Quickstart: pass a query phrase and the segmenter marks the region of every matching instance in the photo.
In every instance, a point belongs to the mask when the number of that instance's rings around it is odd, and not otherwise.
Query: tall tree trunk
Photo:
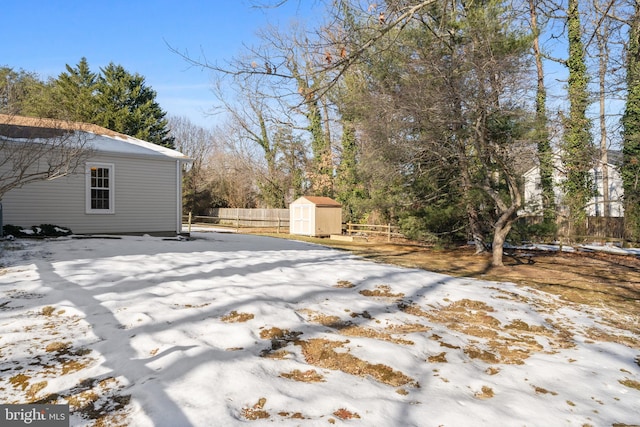
[[[578,6],[578,0],[568,0],[568,6],[567,17],[569,56],[566,62],[569,70],[568,86],[569,104],[569,116],[566,122],[562,157],[566,178],[563,184],[565,191],[565,203],[569,209],[569,214],[571,218],[579,228],[584,225],[586,217],[585,207],[593,192],[592,180],[589,175],[593,164],[593,152],[592,139],[590,131],[590,122],[586,115],[586,111],[589,103],[587,66],[586,68],[584,45],[581,38],[583,34]]]
[[[537,0],[529,0],[530,16],[530,24],[534,34],[533,47],[537,73],[536,108],[536,129],[537,149],[541,181],[543,217],[545,222],[554,222],[556,217],[555,196],[553,184],[553,160],[551,144],[548,129],[548,120],[546,112],[546,99],[547,95],[546,88],[544,81],[544,70],[542,60],[542,54],[539,43],[539,33],[537,13]]]
[[[472,241],[473,241],[475,248],[475,254],[479,254],[487,252],[487,245],[485,241],[484,233],[479,216],[477,207],[469,197],[471,186],[470,182],[466,179],[463,178],[464,181],[463,186],[465,197],[465,209]]]
[[[499,267],[504,266],[503,260],[504,248],[504,244],[514,222],[517,217],[516,213],[517,207],[513,206],[503,213],[495,224],[493,237],[492,256],[492,267]]]
[[[625,226],[627,238],[636,241],[640,241],[640,3],[636,1],[634,14],[630,22],[629,37],[627,56],[627,96],[626,107],[623,119],[623,164],[621,170],[624,192]]]
[[[609,177],[608,170],[608,152],[607,133],[605,107],[605,92],[606,70],[607,68],[605,60],[602,58],[603,50],[601,50],[599,69],[599,101],[600,149],[600,154],[602,178],[602,187],[603,209],[602,216],[606,217],[610,217]],[[596,199],[596,213],[598,213],[598,204]],[[599,183],[596,184],[596,192],[598,192]],[[601,44],[599,39],[599,45],[601,49]],[[597,178],[597,169],[596,171],[596,180]]]
[[[603,18],[595,33],[597,39],[599,68],[598,66],[599,88],[599,115],[600,137],[600,155],[602,178],[602,190],[603,206],[602,215],[609,218],[611,211],[610,207],[609,186],[608,159],[607,127],[606,124],[606,80],[608,71],[609,53],[607,42],[609,31],[609,21]],[[596,198],[596,214],[599,214],[598,201]],[[599,183],[596,184],[596,192],[598,192]]]

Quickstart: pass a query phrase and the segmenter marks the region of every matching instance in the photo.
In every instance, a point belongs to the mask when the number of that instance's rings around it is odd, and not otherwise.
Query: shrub
[[[50,224],[42,224],[38,226],[32,226],[30,229],[9,224],[3,225],[3,232],[5,236],[10,235],[17,237],[52,237],[67,236],[73,234],[70,229]]]
[[[517,243],[528,241],[538,242],[553,241],[555,238],[557,231],[557,226],[554,222],[546,221],[532,224],[528,223],[524,218],[515,222],[509,234],[508,240]]]
[[[50,224],[42,224],[37,227],[39,231],[38,235],[51,237],[72,235],[72,231],[70,229]],[[31,228],[35,231],[36,227],[35,226]]]
[[[14,225],[8,224],[7,224],[3,226],[3,235],[6,236],[11,235],[15,237],[22,237],[25,235],[22,230],[22,228]]]
[[[400,219],[399,224],[402,232],[408,239],[432,243],[441,243],[452,242],[460,239],[464,239],[464,228],[459,225],[464,222],[460,215],[459,209],[453,206],[447,206],[445,207],[426,207],[419,211],[414,212]]]

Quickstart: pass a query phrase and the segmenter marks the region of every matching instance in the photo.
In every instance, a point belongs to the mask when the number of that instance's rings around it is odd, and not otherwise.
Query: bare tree
[[[597,72],[598,80],[596,92],[598,100],[599,146],[600,158],[602,165],[602,191],[603,211],[599,211],[599,202],[596,198],[596,216],[610,216],[611,206],[609,191],[609,164],[608,154],[611,144],[610,140],[613,133],[610,128],[617,129],[620,116],[615,117],[615,123],[612,127],[609,118],[610,113],[607,103],[620,95],[623,78],[617,74],[625,68],[621,62],[624,36],[622,35],[623,23],[613,18],[622,7],[613,0],[592,0],[592,11],[591,34],[586,45],[587,52],[596,51],[592,54],[597,62]],[[601,183],[596,182],[596,192]],[[595,43],[595,48],[590,47]],[[596,175],[596,180],[600,179]],[[597,192],[596,197],[600,196]]]
[[[242,136],[242,132],[234,121],[230,119],[214,131],[221,143],[223,149],[214,153],[207,161],[207,173],[213,188],[213,194],[222,202],[218,206],[225,207],[252,208],[258,207],[259,201],[259,191],[258,182],[265,172],[265,167],[256,151],[255,145],[247,142]]]
[[[197,214],[206,214],[207,209],[216,202],[213,196],[208,168],[208,161],[216,152],[221,150],[213,132],[193,123],[186,117],[171,116],[168,119],[171,136],[176,140],[177,149],[193,160],[190,167],[185,173],[183,186],[184,190],[183,199],[183,206],[185,211]]]
[[[81,136],[75,131],[83,131],[83,126],[79,124],[47,119],[29,118],[6,115],[0,115],[0,180],[0,200],[8,191],[36,181],[51,180],[66,176],[74,173],[82,166],[90,153],[87,136]]]
[[[54,120],[29,118],[0,114],[0,202],[8,191],[34,182],[57,179],[74,173],[83,166],[90,153],[87,134],[76,132],[82,130],[82,125]],[[3,234],[1,212],[0,208],[0,237]]]

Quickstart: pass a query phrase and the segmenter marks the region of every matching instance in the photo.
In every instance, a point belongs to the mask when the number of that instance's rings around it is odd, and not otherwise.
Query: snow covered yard
[[[195,240],[165,240],[158,238],[20,240],[0,243],[0,403],[70,403],[72,412],[71,425],[184,426],[273,425],[452,426],[603,426],[640,424],[640,338],[614,325],[640,321],[638,317],[619,319],[614,311],[569,303],[549,294],[508,283],[481,281],[374,263],[344,252],[306,243],[257,236],[215,233],[194,233]]]

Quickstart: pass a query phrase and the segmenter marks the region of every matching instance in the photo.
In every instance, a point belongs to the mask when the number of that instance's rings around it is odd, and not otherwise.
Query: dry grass
[[[31,377],[27,375],[21,373],[14,376],[9,379],[9,383],[15,388],[17,389],[19,388],[24,391],[29,385],[29,381]]]
[[[237,323],[246,322],[254,318],[254,314],[250,313],[238,313],[238,312],[234,310],[220,319],[224,322],[231,323]]]
[[[350,411],[344,408],[340,408],[333,413],[333,415],[342,420],[358,419],[360,418],[359,414]]]
[[[358,325],[350,321],[342,320],[337,316],[330,316],[307,309],[303,309],[298,312],[308,317],[307,321],[329,327],[334,329],[343,336],[358,337],[363,337],[381,340],[391,342],[398,344],[413,345],[412,341],[392,336],[395,334],[404,334],[416,332],[425,332],[429,330],[429,327],[419,324],[390,325],[380,330],[375,329]],[[372,316],[362,316],[368,319]]]
[[[550,391],[542,387],[534,386],[536,385],[531,385],[534,389],[536,394],[550,394],[554,396],[558,395],[558,393],[553,391]]]
[[[70,348],[70,343],[60,342],[54,342],[50,343],[45,347],[45,351],[48,352],[64,353],[65,352]]]
[[[640,337],[640,323],[637,316],[640,299],[640,257],[592,252],[558,252],[526,251],[527,259],[532,263],[524,262],[517,250],[504,256],[504,268],[490,268],[491,254],[476,255],[473,248],[465,246],[443,250],[407,242],[393,243],[375,241],[363,242],[344,242],[328,239],[304,238],[285,235],[285,237],[308,241],[349,251],[373,261],[427,270],[459,277],[468,277],[524,285],[559,296],[566,303],[585,304],[608,312],[603,316],[607,325],[629,331],[631,337]],[[636,338],[609,336],[607,340],[640,349],[640,344]],[[382,296],[385,292],[381,289],[368,292]],[[595,338],[598,331],[591,331]],[[284,235],[272,235],[280,238]],[[558,307],[547,307],[552,310]]]
[[[45,306],[42,310],[42,315],[47,316],[47,317],[52,315],[54,313],[55,309],[54,307],[50,306]]]
[[[389,285],[377,285],[374,290],[361,290],[359,293],[362,295],[369,297],[375,297],[386,298],[399,299],[404,297],[404,293],[393,293]]]
[[[269,339],[271,342],[271,346],[260,353],[261,357],[271,358],[272,359],[285,359],[289,356],[289,352],[282,349],[292,342],[295,343],[302,332],[292,331],[275,327],[271,327],[273,328],[261,330],[260,335],[261,339]]]
[[[333,286],[336,288],[344,288],[349,289],[347,288],[352,288],[355,286],[352,282],[344,280],[339,280],[336,285]]]
[[[324,382],[324,376],[316,371],[314,370],[308,370],[303,372],[297,369],[287,373],[281,373],[280,376],[284,378],[290,379],[301,382],[308,382],[306,383],[315,382]]]
[[[332,341],[324,339],[312,339],[308,340],[299,340],[294,343],[301,346],[306,362],[312,365],[327,369],[338,370],[353,375],[365,377],[370,377],[382,383],[396,387],[407,385],[413,387],[419,387],[418,382],[399,371],[397,371],[386,365],[382,364],[372,364],[343,351],[339,352],[335,349],[345,350],[344,344],[349,342]]]
[[[254,420],[265,419],[270,418],[271,414],[263,409],[268,399],[261,397],[256,404],[250,407],[246,407],[242,409],[242,415],[244,419],[250,420]]]
[[[488,399],[494,397],[494,392],[492,388],[487,386],[483,386],[479,392],[474,393],[474,396],[479,399]]]
[[[432,355],[427,358],[428,363],[447,363],[446,352],[442,352],[435,355]]]
[[[640,390],[640,382],[634,380],[626,379],[624,380],[619,380],[619,383],[627,387],[632,388],[638,390]]]

